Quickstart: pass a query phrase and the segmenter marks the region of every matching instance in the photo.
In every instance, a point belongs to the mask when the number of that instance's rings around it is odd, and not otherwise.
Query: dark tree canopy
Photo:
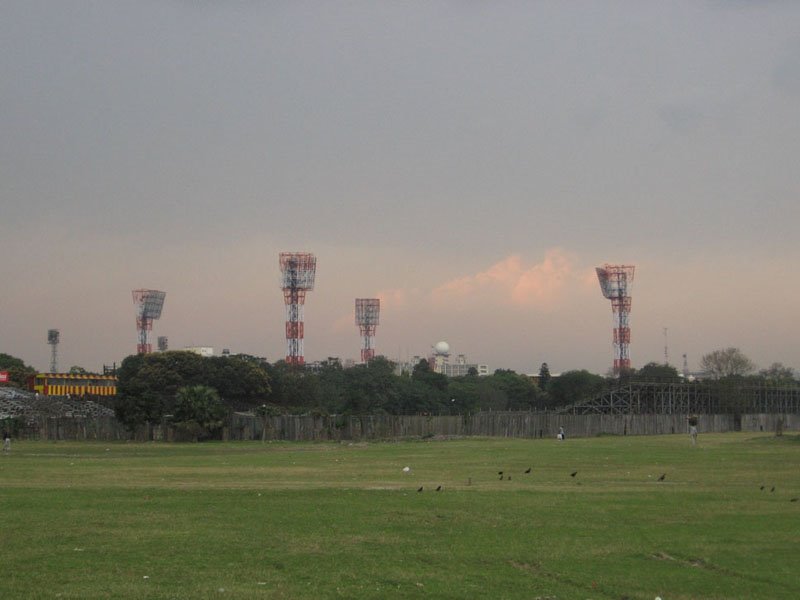
[[[560,376],[552,379],[549,388],[551,402],[554,407],[567,405],[582,400],[586,399],[599,393],[606,387],[606,381],[603,377],[591,373],[585,370],[564,371]]]
[[[0,353],[0,370],[9,371],[9,380],[7,384],[0,384],[1,385],[7,385],[22,388],[26,387],[28,377],[36,374],[36,370],[25,364],[23,360],[5,353]]]
[[[637,379],[658,380],[666,380],[677,379],[679,378],[679,374],[676,368],[667,364],[662,364],[654,362],[650,362],[643,366],[643,367],[636,371],[635,376]]]
[[[269,398],[271,390],[269,377],[265,368],[254,361],[236,356],[222,357],[203,357],[195,353],[183,351],[171,351],[130,356],[125,359],[118,370],[118,392],[115,410],[118,418],[130,427],[159,420],[165,413],[174,410],[177,393],[180,388],[202,385],[214,389],[229,408],[242,408],[260,405]]]
[[[551,379],[551,375],[548,364],[545,361],[541,366],[539,372],[538,385],[541,390],[546,390],[549,383]]]

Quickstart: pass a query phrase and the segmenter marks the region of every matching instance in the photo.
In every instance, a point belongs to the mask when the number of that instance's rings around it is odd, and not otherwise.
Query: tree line
[[[112,403],[118,419],[132,429],[142,424],[158,422],[168,416],[196,437],[220,424],[230,410],[256,411],[262,414],[460,414],[479,411],[515,411],[555,409],[596,395],[628,379],[683,381],[674,366],[652,362],[639,369],[604,377],[584,370],[571,370],[552,377],[546,362],[534,378],[505,369],[499,369],[489,376],[479,376],[474,369],[463,377],[449,377],[433,371],[424,358],[409,372],[397,373],[395,364],[383,357],[377,357],[368,363],[344,369],[338,360],[324,361],[319,369],[313,370],[242,354],[223,357],[203,357],[187,350],[127,356],[117,371],[118,385],[116,398],[102,400]],[[754,365],[738,348],[726,348],[703,355],[701,366],[709,378],[730,387],[750,384],[793,385],[797,383],[793,370],[777,362],[756,374]],[[36,372],[20,360],[0,353],[0,370],[9,370],[13,384],[24,388],[24,378]]]

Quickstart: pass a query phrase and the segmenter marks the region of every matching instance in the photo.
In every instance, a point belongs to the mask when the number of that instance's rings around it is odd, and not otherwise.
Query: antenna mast
[[[380,299],[355,299],[355,323],[359,328],[362,340],[361,353],[361,363],[367,363],[375,357],[374,338],[379,321],[380,307]]]
[[[596,268],[599,282],[604,297],[611,300],[614,326],[613,333],[614,356],[613,371],[618,375],[623,371],[630,369],[629,347],[630,339],[629,315],[631,308],[631,297],[628,293],[629,284],[633,281],[635,266],[631,265],[614,265],[606,264],[602,267]]]
[[[664,356],[665,360],[664,364],[669,365],[668,339],[668,328],[664,326],[663,330],[664,340]]]
[[[48,343],[51,347],[50,373],[57,373],[57,348],[60,341],[60,331],[57,329],[48,329]]]
[[[152,352],[152,346],[149,342],[148,337],[153,325],[153,321],[160,318],[162,311],[166,293],[162,291],[144,289],[132,290],[133,301],[137,308],[136,322],[138,334],[137,354],[146,354]]]
[[[282,274],[282,287],[286,309],[286,331],[287,349],[286,362],[291,365],[304,365],[304,318],[303,314],[306,292],[312,291],[314,287],[316,267],[316,257],[310,253],[280,253],[279,262]]]

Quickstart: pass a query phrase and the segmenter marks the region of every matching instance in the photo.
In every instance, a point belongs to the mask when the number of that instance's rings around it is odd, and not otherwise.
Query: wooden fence
[[[265,419],[246,413],[234,413],[218,436],[225,440],[256,440],[319,441],[407,439],[442,437],[471,437],[554,438],[562,426],[568,437],[588,437],[600,435],[651,435],[688,433],[686,415],[645,414],[627,415],[582,415],[526,412],[481,412],[468,415],[442,416],[406,416],[384,415],[356,416],[278,416]],[[181,441],[180,432],[166,422],[142,427],[132,435],[115,418],[44,417],[30,420],[15,432],[15,437],[26,439],[65,440],[98,440]],[[699,433],[738,431],[775,432],[779,426],[786,431],[800,431],[800,414],[757,414],[736,416],[726,414],[697,416]]]

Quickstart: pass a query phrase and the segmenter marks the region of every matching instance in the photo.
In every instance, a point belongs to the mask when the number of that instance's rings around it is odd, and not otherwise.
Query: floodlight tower
[[[613,368],[615,375],[630,368],[630,361],[628,349],[630,342],[629,314],[631,309],[631,297],[628,293],[630,284],[633,280],[635,267],[631,265],[612,265],[606,264],[602,267],[596,268],[597,274],[602,292],[604,297],[611,300],[614,324],[613,335],[613,341],[615,353]]]
[[[144,289],[132,290],[133,301],[137,308],[136,324],[137,324],[138,335],[137,354],[146,354],[152,352],[152,346],[148,340],[148,334],[152,329],[153,321],[160,318],[162,311],[166,293],[162,291]]]
[[[286,362],[291,365],[304,365],[303,343],[304,335],[303,309],[305,301],[306,292],[313,290],[314,286],[316,267],[316,257],[310,253],[290,253],[280,253],[279,262],[282,274],[282,287],[286,309],[286,320],[285,327],[286,331],[287,349]]]
[[[375,354],[374,345],[374,338],[377,326],[379,324],[380,304],[380,299],[362,299],[355,299],[355,323],[359,328],[362,339],[361,358],[361,363],[367,363],[374,358]]]
[[[47,336],[48,344],[51,345],[51,350],[50,373],[57,373],[57,349],[60,339],[60,331],[57,329],[49,329]]]

